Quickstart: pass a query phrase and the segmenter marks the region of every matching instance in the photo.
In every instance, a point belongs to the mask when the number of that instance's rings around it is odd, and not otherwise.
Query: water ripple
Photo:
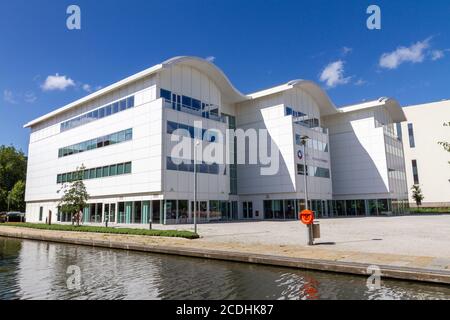
[[[181,300],[198,299],[226,300],[231,299],[278,299],[282,300],[307,299],[450,299],[450,288],[437,285],[429,285],[398,281],[383,281],[380,289],[372,291],[366,287],[366,278],[351,276],[235,263],[115,250],[31,241],[24,241],[0,238],[0,299],[68,299],[81,300],[104,299],[177,299]],[[69,266],[78,266],[81,272],[81,289],[69,291],[67,282],[71,274],[67,273]]]

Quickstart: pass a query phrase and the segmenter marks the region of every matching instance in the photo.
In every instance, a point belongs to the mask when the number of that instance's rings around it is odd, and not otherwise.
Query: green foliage
[[[83,175],[83,171],[85,170],[84,166],[80,166],[74,174],[72,182],[68,184],[68,189],[64,191],[64,194],[59,204],[61,213],[68,214],[71,216],[75,215],[77,223],[78,224],[80,223],[78,213],[83,210],[86,205],[89,198],[86,188],[82,179]]]
[[[200,238],[198,234],[189,231],[169,230],[150,230],[142,229],[102,227],[90,226],[83,226],[61,225],[55,224],[49,225],[45,224],[23,223],[7,223],[3,224],[0,224],[0,226],[7,226],[28,228],[46,230],[64,231],[87,232],[93,233],[116,234],[136,235],[149,236],[174,237],[184,238],[189,239],[195,239]]]
[[[448,152],[450,152],[450,142],[437,142]],[[450,122],[446,123],[444,123],[444,126],[448,127],[450,126]]]
[[[424,197],[422,193],[421,189],[419,185],[413,185],[411,189],[412,191],[412,197],[415,201],[417,205],[418,206],[420,206],[422,203],[422,199],[423,201]]]
[[[416,214],[425,213],[434,213],[439,214],[450,213],[450,208],[448,207],[441,207],[439,208],[410,208],[410,213],[418,213]]]
[[[6,211],[7,207],[8,193],[13,189],[17,182],[21,180],[24,181],[26,180],[27,159],[23,152],[19,150],[17,150],[12,146],[6,146],[2,145],[4,146],[0,146],[0,211]]]
[[[10,205],[9,206],[10,211],[16,211],[25,212],[25,182],[22,180],[18,180],[20,181],[17,181],[10,193],[8,199]]]

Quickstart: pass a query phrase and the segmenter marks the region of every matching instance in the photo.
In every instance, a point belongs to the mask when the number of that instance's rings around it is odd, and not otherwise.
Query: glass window
[[[105,110],[105,112],[106,116],[110,116],[112,112],[112,108],[111,105],[109,105],[104,108]]]
[[[111,165],[110,168],[110,176],[114,176],[117,175],[117,165]]]
[[[102,176],[102,168],[96,168],[96,178],[101,178]]]
[[[103,171],[102,176],[104,177],[108,177],[109,175],[109,166],[105,166],[104,168],[103,166]]]
[[[96,177],[96,170],[94,169],[90,169],[89,175],[89,179],[95,179]]]
[[[197,110],[200,110],[201,108],[201,101],[200,101],[196,99],[192,99],[192,107]]]
[[[118,113],[119,111],[119,103],[114,103],[112,106],[112,114]]]
[[[117,167],[117,175],[122,175],[124,172],[124,164],[118,164]]]
[[[99,118],[101,118],[105,117],[105,109],[103,108],[102,107],[99,111]]]
[[[132,129],[127,129],[125,133],[125,140],[127,141],[132,139]]]
[[[127,98],[127,108],[131,108],[134,107],[134,96],[130,96],[132,97]]]
[[[103,147],[104,145],[104,137],[101,137],[97,139],[96,147],[99,148]]]
[[[110,145],[110,135],[106,136],[104,138],[104,144],[103,144],[105,147],[109,145]]]
[[[119,105],[120,103],[120,111],[126,110],[126,100],[123,100],[118,103]]]
[[[89,179],[89,170],[84,170],[83,175],[83,179],[85,180]]]
[[[162,90],[161,88],[160,93],[161,98],[163,98],[169,101],[171,101],[171,92],[167,90],[163,89]]]
[[[58,184],[62,182],[62,178],[61,174],[58,174],[57,177],[57,182]]]
[[[415,144],[414,133],[413,124],[411,123],[408,124],[408,128],[409,140],[410,148],[415,148]]]
[[[133,210],[134,208],[133,217],[133,223],[139,224],[142,223],[142,202],[138,201],[135,201],[134,203]]]
[[[192,105],[192,100],[191,98],[186,96],[182,96],[182,103],[184,106],[191,107]]]
[[[129,163],[125,163],[124,172],[126,174],[130,174],[132,169],[132,165],[131,162],[127,162]]]
[[[125,141],[125,133],[126,132],[122,131],[118,133],[118,141],[121,142]]]
[[[419,178],[418,173],[417,160],[412,160],[412,166],[413,176],[414,184],[417,185],[419,184]]]
[[[119,134],[115,133],[111,135],[110,136],[110,144],[115,144],[119,142],[118,139],[118,135]]]

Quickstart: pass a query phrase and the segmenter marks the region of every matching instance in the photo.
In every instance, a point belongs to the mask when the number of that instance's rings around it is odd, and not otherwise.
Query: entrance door
[[[253,219],[253,203],[251,202],[243,202],[243,215],[244,219]]]

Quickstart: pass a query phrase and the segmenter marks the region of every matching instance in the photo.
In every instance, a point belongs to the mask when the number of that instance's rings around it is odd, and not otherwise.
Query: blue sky
[[[395,97],[403,106],[450,98],[450,2],[446,0],[420,1],[380,1],[324,0],[308,1],[266,0],[257,1],[211,0],[147,1],[127,0],[66,1],[60,0],[0,0],[0,32],[1,38],[0,61],[0,144],[12,144],[27,152],[29,130],[21,128],[24,123],[81,97],[98,88],[103,87],[174,56],[191,55],[213,59],[241,92],[248,93],[299,78],[316,81],[324,88],[337,107],[385,96]],[[66,9],[71,3],[81,7],[81,30],[68,30],[66,26]],[[368,30],[366,8],[375,3],[381,8],[381,30]]]

